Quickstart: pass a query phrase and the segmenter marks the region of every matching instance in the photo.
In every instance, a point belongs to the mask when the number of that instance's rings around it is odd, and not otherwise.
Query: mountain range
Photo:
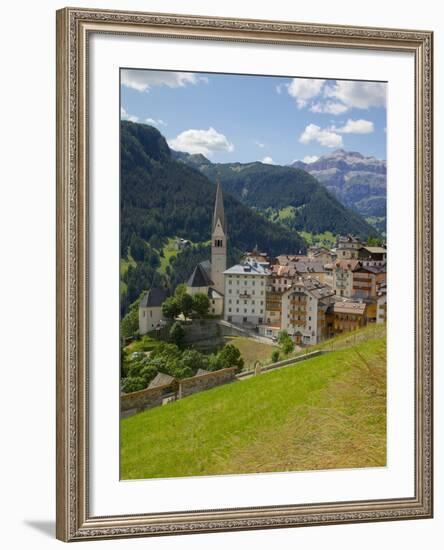
[[[243,203],[264,215],[273,222],[277,222],[299,232],[321,234],[327,231],[337,234],[353,233],[365,239],[378,233],[358,212],[346,205],[311,174],[307,170],[296,167],[265,164],[261,162],[243,163],[212,163],[203,155],[173,151],[174,158],[198,170],[214,182],[219,179],[224,190],[237,198]]]
[[[301,235],[331,231],[334,235],[352,233],[365,239],[378,233],[360,215],[343,205],[308,172],[291,167],[273,166],[256,162],[248,164],[213,164],[203,156],[175,152],[170,149],[164,136],[154,127],[122,120],[121,127],[120,152],[121,182],[120,191],[121,312],[123,316],[143,291],[153,286],[168,286],[172,291],[177,284],[186,281],[197,262],[208,259],[211,222],[215,196],[215,179],[220,179],[224,192],[224,205],[229,229],[228,264],[233,265],[245,251],[252,250],[255,246],[273,256],[284,253],[297,254],[306,251],[308,241]],[[192,242],[193,246],[165,259],[171,239],[181,237]]]
[[[300,161],[295,161],[291,166],[297,169],[302,169],[314,177],[345,205],[352,208],[361,215],[379,231],[384,233],[386,225],[386,176],[387,172],[385,160],[380,160],[372,156],[367,157],[358,152],[349,152],[339,149],[328,154],[323,155],[313,162],[307,163]]]

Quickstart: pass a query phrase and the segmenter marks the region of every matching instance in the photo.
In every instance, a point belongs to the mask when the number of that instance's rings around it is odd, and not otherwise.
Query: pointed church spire
[[[213,233],[219,219],[223,230],[226,234],[226,222],[224,210],[222,190],[219,179],[217,181],[216,197],[214,211],[212,229]]]

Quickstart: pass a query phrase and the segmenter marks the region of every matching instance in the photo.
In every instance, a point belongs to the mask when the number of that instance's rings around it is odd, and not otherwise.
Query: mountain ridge
[[[224,189],[238,198],[245,204],[258,210],[274,221],[278,221],[297,231],[305,231],[317,234],[329,231],[335,234],[353,233],[363,238],[379,234],[377,230],[369,225],[358,213],[343,204],[308,172],[296,167],[265,164],[259,161],[247,163],[213,163],[203,156],[174,151],[173,156],[178,160],[196,169],[213,181],[220,180]],[[284,210],[285,216],[281,217]]]
[[[312,175],[345,205],[352,208],[368,220],[378,231],[385,232],[386,224],[386,180],[387,170],[386,161],[378,159],[373,156],[365,156],[357,152],[340,149],[323,155],[313,162],[307,163],[300,161],[296,161],[291,164],[292,168],[301,169]]]

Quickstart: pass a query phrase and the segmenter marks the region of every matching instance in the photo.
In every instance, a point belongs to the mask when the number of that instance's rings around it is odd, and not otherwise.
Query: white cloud
[[[386,84],[378,82],[344,81],[336,81],[335,85],[326,86],[324,90],[324,95],[342,103],[349,109],[354,108],[363,109],[367,109],[371,107],[385,107],[386,103]]]
[[[298,108],[303,108],[307,104],[307,100],[311,99],[319,95],[326,80],[314,79],[294,78],[288,86],[288,91],[289,95],[295,98]]]
[[[265,156],[261,161],[262,163],[267,164],[274,164],[274,162],[272,158],[273,157],[267,156]]]
[[[256,141],[254,142],[256,146],[260,148],[264,148],[265,146],[265,144],[258,141]]]
[[[313,163],[319,159],[319,157],[314,155],[312,156],[305,156],[302,160],[304,163],[309,164]]]
[[[335,115],[340,114],[347,111],[348,107],[342,103],[334,101],[328,100],[324,102],[320,101],[311,105],[310,110],[315,113],[326,113]]]
[[[131,115],[128,113],[127,112],[123,106],[121,108],[121,120],[128,120],[132,122],[138,122],[140,118],[134,115]]]
[[[145,123],[155,126],[167,126],[167,123],[161,119],[157,119],[149,118],[149,117],[145,119]]]
[[[211,127],[207,130],[189,129],[179,134],[176,138],[169,140],[168,144],[172,149],[185,152],[192,154],[200,153],[204,155],[210,156],[215,152],[232,152],[234,149],[234,145],[222,134]]]
[[[328,147],[341,147],[343,144],[342,140],[342,136],[330,129],[323,129],[318,126],[314,124],[308,124],[303,133],[300,135],[299,140],[300,143],[307,144],[312,141],[316,141],[321,145]]]
[[[356,120],[348,119],[344,126],[338,128],[334,127],[330,128],[338,133],[349,134],[366,134],[374,132],[374,126],[373,122],[367,120],[361,119]]]
[[[307,107],[314,113],[324,113],[336,115],[343,113],[353,108],[360,109],[367,109],[373,107],[385,107],[386,103],[386,84],[378,82],[346,81],[328,81],[320,79],[294,78],[290,84],[276,86],[276,92],[281,93],[285,86],[289,94],[294,98],[299,109]]]
[[[194,85],[200,82],[208,83],[208,78],[199,76],[193,73],[143,70],[126,69],[121,71],[121,82],[123,86],[134,89],[140,92],[148,92],[151,87],[156,86],[166,86],[172,88],[183,87],[187,85]]]

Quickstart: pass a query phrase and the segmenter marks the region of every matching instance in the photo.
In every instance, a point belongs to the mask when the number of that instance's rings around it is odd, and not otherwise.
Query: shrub
[[[272,362],[274,363],[279,361],[280,354],[278,350],[274,350],[272,353],[271,358]]]
[[[122,388],[125,393],[129,393],[141,390],[146,388],[145,380],[141,377],[128,377],[123,380]]]
[[[169,333],[169,337],[172,343],[180,348],[184,345],[185,332],[182,326],[179,322],[175,322],[170,329]]]
[[[202,293],[197,293],[193,298],[192,308],[198,315],[202,317],[206,315],[209,311],[210,303],[208,296]]]

